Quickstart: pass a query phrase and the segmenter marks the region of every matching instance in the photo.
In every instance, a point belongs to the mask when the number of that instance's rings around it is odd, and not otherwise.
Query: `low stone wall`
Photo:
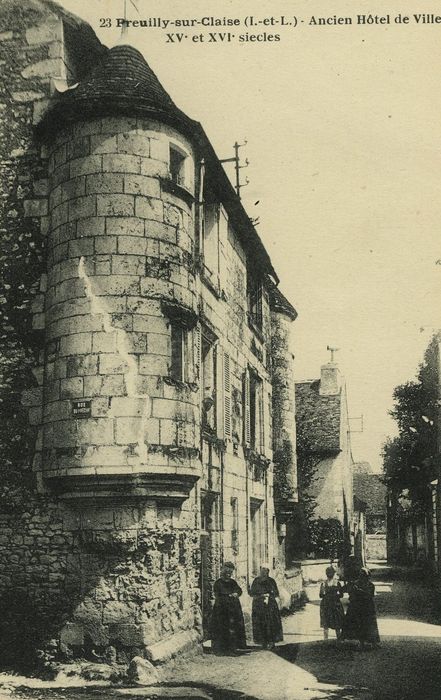
[[[36,649],[51,659],[98,658],[127,663],[135,655],[158,657],[158,643],[170,640],[166,648],[175,648],[184,631],[200,637],[201,625],[198,582],[199,562],[199,535],[189,524],[194,512],[156,506],[154,502],[132,503],[123,507],[115,503],[72,507],[43,497],[29,503],[25,512],[0,516],[0,654],[3,663],[23,661],[23,657],[32,656]]]
[[[303,560],[296,563],[300,566],[304,584],[316,583],[326,578],[326,568],[330,566],[330,559],[318,559],[316,560]]]
[[[377,535],[366,535],[366,552],[367,560],[387,560],[387,551],[386,534],[379,534]]]

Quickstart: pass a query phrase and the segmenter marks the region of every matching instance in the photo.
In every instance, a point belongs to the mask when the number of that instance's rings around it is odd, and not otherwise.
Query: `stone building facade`
[[[1,106],[0,156],[3,168],[2,234],[5,240],[3,293],[3,446],[5,465],[0,494],[0,588],[4,599],[3,624],[10,624],[31,649],[51,642],[54,655],[89,654],[127,661],[136,653],[158,661],[200,640],[209,618],[213,584],[223,560],[233,560],[245,591],[262,561],[270,561],[289,596],[298,590],[299,578],[285,578],[286,556],[293,533],[286,533],[286,522],[296,500],[293,362],[288,350],[288,326],[297,313],[280,292],[271,262],[200,124],[188,118],[174,104],[140,53],[127,44],[105,49],[88,26],[48,0],[27,0],[19,5],[7,0],[0,7],[2,72],[7,82]]]
[[[354,548],[355,523],[359,516],[354,517],[353,466],[346,389],[344,380],[336,363],[330,362],[322,366],[320,379],[295,382],[297,431],[304,443],[304,450],[315,460],[315,470],[308,492],[315,502],[314,517],[325,519],[338,519],[343,527],[345,543],[347,554]]]

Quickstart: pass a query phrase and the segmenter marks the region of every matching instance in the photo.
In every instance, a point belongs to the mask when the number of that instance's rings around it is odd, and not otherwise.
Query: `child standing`
[[[340,639],[344,616],[343,606],[340,599],[343,597],[343,588],[336,575],[335,569],[330,565],[326,570],[326,581],[322,582],[319,595],[321,599],[320,608],[320,625],[323,629],[324,635],[324,640],[328,639],[329,628],[335,630],[337,639]]]

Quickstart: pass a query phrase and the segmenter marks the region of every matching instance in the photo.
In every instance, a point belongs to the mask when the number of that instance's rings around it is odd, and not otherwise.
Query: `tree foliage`
[[[393,394],[394,405],[390,413],[398,425],[398,436],[387,439],[383,447],[383,465],[385,482],[396,495],[405,495],[408,499],[411,509],[415,511],[424,511],[430,503],[430,483],[437,475],[438,458],[437,453],[437,426],[439,406],[438,371],[439,358],[438,337],[434,336],[426,351],[416,379],[396,387]]]

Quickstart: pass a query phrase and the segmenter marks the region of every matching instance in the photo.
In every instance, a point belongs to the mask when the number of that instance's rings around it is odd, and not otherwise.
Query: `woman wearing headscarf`
[[[326,568],[326,580],[321,583],[319,595],[321,600],[320,605],[320,625],[323,629],[324,633],[324,639],[328,640],[329,629],[335,629],[337,639],[340,638],[344,617],[344,612],[341,600],[344,594],[343,587],[337,577],[333,565]]]
[[[253,636],[254,642],[260,645],[265,649],[273,649],[276,642],[283,640],[283,635],[281,618],[278,605],[276,599],[279,595],[278,587],[274,579],[269,576],[269,566],[263,563],[260,568],[260,573],[254,580],[250,589],[250,594],[253,599],[252,606],[252,616]]]
[[[210,634],[212,642],[212,651],[220,653],[233,652],[237,649],[246,648],[246,641],[244,620],[241,605],[239,598],[242,593],[242,589],[232,577],[235,568],[233,562],[224,562],[220,577],[215,583],[213,588],[215,599],[210,624]]]
[[[349,602],[343,626],[341,639],[358,639],[362,650],[366,644],[370,644],[374,646],[379,646],[380,640],[378,629],[374,599],[375,587],[370,578],[370,572],[366,567],[362,567],[357,579],[347,584],[347,590],[349,594]]]

